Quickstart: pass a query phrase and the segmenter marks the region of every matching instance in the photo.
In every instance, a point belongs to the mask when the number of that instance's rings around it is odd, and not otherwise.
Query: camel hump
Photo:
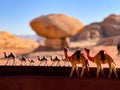
[[[117,49],[120,50],[120,43],[117,44]]]
[[[101,50],[100,53],[101,60],[104,62],[105,58],[104,50]]]
[[[77,50],[76,53],[76,59],[80,59],[80,55],[81,51],[79,50]]]

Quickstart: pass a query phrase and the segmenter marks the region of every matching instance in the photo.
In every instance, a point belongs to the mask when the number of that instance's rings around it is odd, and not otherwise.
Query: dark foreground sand
[[[120,90],[120,79],[115,79],[111,78],[113,79],[97,78],[92,78],[94,77],[88,78],[87,77],[81,78],[82,79],[76,77],[70,78],[66,76],[65,77],[63,76],[46,76],[48,77],[44,76],[8,76],[6,77],[0,77],[0,90]]]

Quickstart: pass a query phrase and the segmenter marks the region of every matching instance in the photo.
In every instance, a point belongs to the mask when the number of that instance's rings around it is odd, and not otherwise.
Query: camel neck
[[[4,54],[5,58],[7,58],[8,57],[5,51]]]
[[[94,62],[94,57],[91,57],[89,53],[87,53],[87,56],[90,61]]]
[[[64,52],[65,56],[65,59],[66,57],[69,61],[71,57],[69,55],[68,57],[68,52]]]
[[[68,58],[69,57],[67,52],[65,52],[65,57]]]

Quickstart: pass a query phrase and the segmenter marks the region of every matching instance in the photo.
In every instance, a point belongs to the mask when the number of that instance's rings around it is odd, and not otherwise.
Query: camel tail
[[[76,52],[76,59],[80,59],[80,52],[82,51],[78,50]]]
[[[112,63],[116,66],[116,63],[113,61]]]
[[[110,55],[108,55],[110,59],[110,62],[114,65],[116,66],[116,64],[113,59]]]

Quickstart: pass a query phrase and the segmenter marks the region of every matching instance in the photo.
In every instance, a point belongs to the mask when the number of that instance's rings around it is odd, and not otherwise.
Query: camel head
[[[7,58],[8,58],[7,53],[6,52],[2,52],[4,53],[4,57]]]
[[[90,49],[84,48],[85,52],[88,53],[90,52]]]
[[[69,50],[67,47],[64,47],[64,51],[66,54]]]

